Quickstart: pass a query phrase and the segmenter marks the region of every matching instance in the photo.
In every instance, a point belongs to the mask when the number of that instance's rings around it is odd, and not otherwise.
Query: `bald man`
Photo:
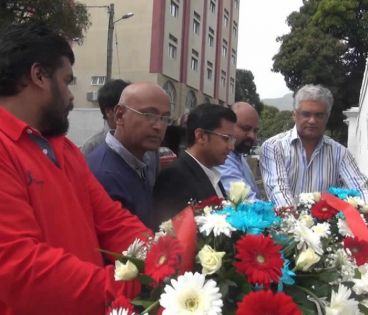
[[[217,167],[221,174],[221,181],[223,184],[226,191],[228,191],[230,187],[230,183],[234,181],[242,181],[249,186],[251,190],[248,198],[253,201],[259,199],[260,195],[252,172],[248,164],[244,155],[249,153],[256,140],[258,129],[259,131],[259,115],[253,106],[245,102],[237,102],[233,104],[232,109],[235,112],[237,119],[234,135],[236,139],[234,150],[229,154],[224,164]]]
[[[128,85],[123,91],[118,104],[115,108],[115,113],[116,130],[107,134],[106,141],[86,156],[92,171],[112,198],[119,201],[134,214],[138,216],[148,227],[153,227],[152,208],[152,186],[149,182],[147,176],[152,166],[146,159],[146,152],[158,150],[164,137],[167,126],[170,121],[169,98],[165,91],[158,85],[146,82],[139,82]]]

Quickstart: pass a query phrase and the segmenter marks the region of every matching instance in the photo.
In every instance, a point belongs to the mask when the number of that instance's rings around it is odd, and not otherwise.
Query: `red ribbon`
[[[181,263],[179,267],[179,271],[182,275],[186,271],[193,271],[194,262],[196,247],[196,227],[193,210],[191,207],[187,207],[175,216],[172,220],[173,227],[176,233],[176,237],[180,243],[183,249],[183,254],[181,258]]]
[[[324,192],[326,193],[322,193],[322,199],[326,201],[328,205],[343,212],[347,224],[354,236],[360,240],[368,241],[368,229],[365,223],[361,217],[357,209],[355,208],[347,202],[344,201],[329,193]]]

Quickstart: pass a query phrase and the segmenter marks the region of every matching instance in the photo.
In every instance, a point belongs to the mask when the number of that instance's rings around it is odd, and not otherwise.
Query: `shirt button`
[[[47,149],[43,149],[42,151],[46,156],[48,154],[48,150]]]

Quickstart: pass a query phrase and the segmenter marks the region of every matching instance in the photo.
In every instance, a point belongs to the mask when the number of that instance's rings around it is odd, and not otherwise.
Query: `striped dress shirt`
[[[296,126],[288,131],[277,135],[265,141],[261,148],[260,166],[267,196],[277,207],[296,205],[299,194],[303,192],[324,192],[331,186],[342,186],[357,189],[361,194],[363,199],[368,202],[367,178],[361,173],[353,157],[347,148],[327,136],[323,136],[321,140],[315,149],[309,161],[307,161],[306,154],[301,141],[297,133]]]

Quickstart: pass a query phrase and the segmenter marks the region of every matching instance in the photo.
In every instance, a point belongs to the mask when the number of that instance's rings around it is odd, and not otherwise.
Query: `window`
[[[104,85],[105,83],[106,77],[104,76],[92,76],[91,79],[91,85]]]
[[[226,57],[227,53],[227,42],[224,38],[223,41],[222,52],[222,56]]]
[[[213,64],[211,62],[207,61],[207,78],[208,80],[212,80],[213,72]]]
[[[194,71],[198,71],[198,53],[197,51],[193,49],[192,52],[191,65],[191,69]]]
[[[194,10],[193,26],[193,31],[195,34],[199,34],[200,28],[200,15],[196,12]]]
[[[77,81],[77,77],[73,76],[73,78],[71,82],[70,81],[70,85],[76,85]]]
[[[164,84],[163,89],[165,90],[169,97],[170,101],[170,112],[172,116],[175,112],[176,96],[176,90],[172,82],[168,81]]]
[[[226,72],[222,70],[221,73],[221,86],[224,87],[225,87],[226,83]]]
[[[179,6],[176,2],[172,0],[170,6],[170,12],[172,16],[176,18],[177,16],[178,18]]]
[[[235,82],[234,78],[230,78],[230,89],[232,94],[236,93],[235,92]]]
[[[240,8],[239,7],[239,0],[234,0],[234,4],[236,9]]]
[[[194,109],[197,104],[197,100],[194,92],[190,90],[187,95],[186,97],[185,106],[185,112],[187,113]]]
[[[168,54],[171,59],[176,59],[177,53],[177,38],[171,34],[169,34],[169,39]]]
[[[216,9],[216,4],[214,0],[211,0],[210,3],[209,7],[211,12],[214,13],[215,13]]]
[[[236,21],[234,21],[233,26],[233,36],[236,37],[237,36],[237,32],[238,28]]]
[[[233,48],[232,51],[231,61],[233,65],[236,65],[236,52]]]
[[[224,13],[224,27],[227,27],[229,22],[229,13],[225,8]]]
[[[215,30],[214,32],[213,28],[210,27],[208,30],[208,46],[212,47],[214,46]]]

